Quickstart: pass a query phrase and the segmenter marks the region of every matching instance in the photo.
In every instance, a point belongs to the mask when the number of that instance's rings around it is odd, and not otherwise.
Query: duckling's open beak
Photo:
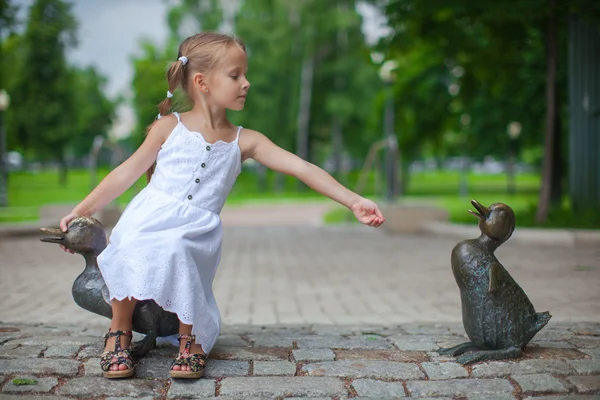
[[[43,242],[55,243],[59,243],[59,244],[64,242],[64,239],[65,233],[60,230],[61,229],[49,228],[41,228],[40,230],[44,233],[49,235],[53,235],[54,237],[39,239]]]
[[[471,200],[471,204],[477,209],[478,213],[471,210],[467,211],[481,220],[483,220],[487,218],[488,214],[488,209],[475,200]]]

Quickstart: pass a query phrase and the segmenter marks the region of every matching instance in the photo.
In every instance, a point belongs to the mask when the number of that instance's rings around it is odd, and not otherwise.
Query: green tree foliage
[[[233,122],[265,133],[277,144],[314,162],[321,162],[333,153],[332,137],[335,125],[341,137],[340,145],[347,153],[361,158],[366,155],[368,144],[379,134],[374,132],[372,116],[376,97],[381,87],[376,68],[371,62],[361,29],[361,18],[355,10],[355,0],[319,1],[255,0],[242,2],[231,19],[231,10],[222,10],[218,0],[184,1],[170,10],[168,18],[171,36],[164,50],[148,42],[142,44],[143,54],[134,60],[134,105],[139,124],[136,135],[138,143],[146,127],[156,116],[156,104],[161,101],[167,88],[164,77],[165,64],[176,59],[178,43],[191,33],[211,29],[230,29],[246,43],[249,59],[249,79],[252,85],[245,110],[231,115]],[[306,154],[298,150],[298,137],[304,129],[306,133]],[[302,69],[312,62],[312,70]],[[300,101],[303,95],[305,100],[304,106]]]
[[[25,32],[21,35],[13,34],[2,41],[6,54],[6,64],[10,65],[10,73],[6,74],[8,91],[11,96],[11,106],[7,114],[8,148],[24,153],[28,159],[57,162],[60,167],[59,179],[62,184],[66,184],[68,157],[82,157],[86,155],[96,135],[105,135],[114,115],[115,102],[108,99],[102,91],[107,80],[91,68],[81,69],[68,65],[65,55],[66,51],[76,45],[76,36],[77,23],[71,12],[71,4],[61,0],[37,0],[30,6]]]
[[[447,133],[437,127],[434,131],[424,130],[418,134],[440,144],[439,137],[451,138],[455,148],[443,146],[449,152],[457,151],[479,157],[489,154],[503,157],[506,153],[509,140],[505,128],[510,121],[520,121],[524,127],[520,141],[523,149],[545,149],[538,154],[545,154],[539,220],[544,220],[550,199],[558,203],[562,196],[564,125],[566,110],[566,16],[571,12],[583,12],[597,16],[600,7],[597,2],[586,0],[535,0],[523,2],[512,2],[453,0],[393,0],[389,2],[374,2],[384,8],[394,32],[389,44],[391,55],[402,59],[411,54],[419,60],[421,52],[436,51],[439,55],[438,65],[447,67],[445,86],[454,88],[454,99],[447,99],[448,105],[446,109],[434,107],[439,113],[436,118],[446,121]],[[428,73],[424,73],[419,79],[421,83],[434,78],[435,69]],[[426,103],[439,104],[438,92],[427,97]],[[400,84],[398,90],[403,92],[405,88]],[[423,113],[422,109],[411,114]],[[461,125],[460,120],[470,122]]]
[[[74,103],[71,91],[73,80],[65,58],[65,50],[75,45],[75,36],[76,22],[71,13],[71,5],[59,0],[38,0],[31,6],[25,34],[20,41],[23,53],[18,73],[12,93],[13,105],[9,121],[10,130],[18,139],[19,145],[34,151],[36,156],[56,160],[61,166],[61,183],[66,181],[66,150],[71,133],[69,123],[74,111]]]

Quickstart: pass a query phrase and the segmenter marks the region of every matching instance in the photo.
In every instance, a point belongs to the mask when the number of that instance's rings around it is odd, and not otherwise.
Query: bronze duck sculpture
[[[547,324],[551,317],[549,312],[537,313],[524,291],[515,281],[494,255],[494,251],[510,238],[515,228],[515,216],[513,210],[505,204],[497,203],[485,208],[478,201],[470,201],[477,211],[468,211],[479,219],[478,225],[482,235],[478,238],[462,241],[454,247],[451,257],[452,271],[461,294],[463,324],[470,341],[451,348],[437,350],[439,354],[457,356],[462,355],[456,361],[465,364],[486,360],[515,358],[520,356],[523,349],[535,335],[539,331]]]
[[[109,293],[97,263],[97,256],[107,247],[107,241],[104,229],[100,222],[94,218],[78,217],[69,222],[67,232],[63,232],[59,229],[41,228],[42,232],[54,236],[49,238],[41,238],[42,242],[62,244],[74,252],[82,255],[85,260],[85,267],[82,273],[75,279],[72,289],[72,294],[75,301],[79,306],[91,312],[108,318],[112,318]],[[155,346],[157,337],[163,337],[178,333],[179,322],[176,314],[164,310],[152,300],[143,300],[137,302],[133,315],[133,331],[147,335],[140,341],[132,344],[132,351],[135,357],[140,357],[144,355]]]

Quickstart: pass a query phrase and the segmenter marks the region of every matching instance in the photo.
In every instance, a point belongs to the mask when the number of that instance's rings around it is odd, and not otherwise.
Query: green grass
[[[468,175],[468,196],[459,197],[460,173],[451,171],[441,171],[415,174],[411,175],[406,195],[400,201],[411,203],[424,203],[434,205],[448,210],[451,221],[461,223],[473,223],[473,217],[465,211],[471,207],[469,199],[476,199],[486,206],[494,202],[503,202],[511,206],[516,213],[519,226],[533,226],[539,188],[539,176],[534,174],[523,174],[516,177],[517,194],[507,195],[505,175]],[[63,187],[59,186],[57,172],[21,173],[11,173],[9,180],[9,207],[0,209],[0,223],[36,220],[39,216],[40,206],[55,204],[76,204],[88,194],[91,188],[90,176],[87,170],[71,170],[69,174],[68,186]],[[256,174],[245,170],[239,177],[227,201],[227,205],[237,205],[268,202],[272,203],[287,202],[326,201],[321,195],[307,188],[303,191],[297,190],[297,179],[285,176],[281,192],[275,192],[276,174],[268,172],[266,183],[266,191],[259,191]],[[590,215],[579,216],[570,211],[567,203],[562,210],[551,210],[547,227],[572,227],[591,228],[600,226],[600,217],[597,212]],[[371,173],[368,178],[363,195],[377,200],[381,198],[384,184],[381,176]],[[354,219],[344,208],[336,208],[325,216],[325,223],[337,223]],[[121,205],[126,205],[136,193],[146,185],[144,176],[116,201]],[[355,171],[340,179],[351,190],[356,189],[359,173]],[[103,169],[98,174],[98,180],[107,174],[109,170]]]

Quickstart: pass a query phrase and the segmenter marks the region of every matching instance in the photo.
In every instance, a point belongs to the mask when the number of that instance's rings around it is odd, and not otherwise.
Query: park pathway
[[[333,202],[227,207],[223,210],[224,235],[223,258],[213,286],[225,324],[392,324],[416,321],[439,321],[458,322],[461,318],[459,293],[450,270],[450,253],[457,240],[452,238],[389,234],[381,228],[375,229],[360,225],[324,226],[320,223],[322,214],[333,205]],[[83,258],[64,253],[55,245],[39,242],[38,237],[0,238],[0,322],[82,324],[89,326],[106,326],[106,320],[85,311],[74,304],[70,292],[73,280],[82,271]],[[508,242],[497,251],[498,257],[528,294],[538,311],[550,310],[554,321],[600,321],[600,249],[580,248],[528,247]]]

